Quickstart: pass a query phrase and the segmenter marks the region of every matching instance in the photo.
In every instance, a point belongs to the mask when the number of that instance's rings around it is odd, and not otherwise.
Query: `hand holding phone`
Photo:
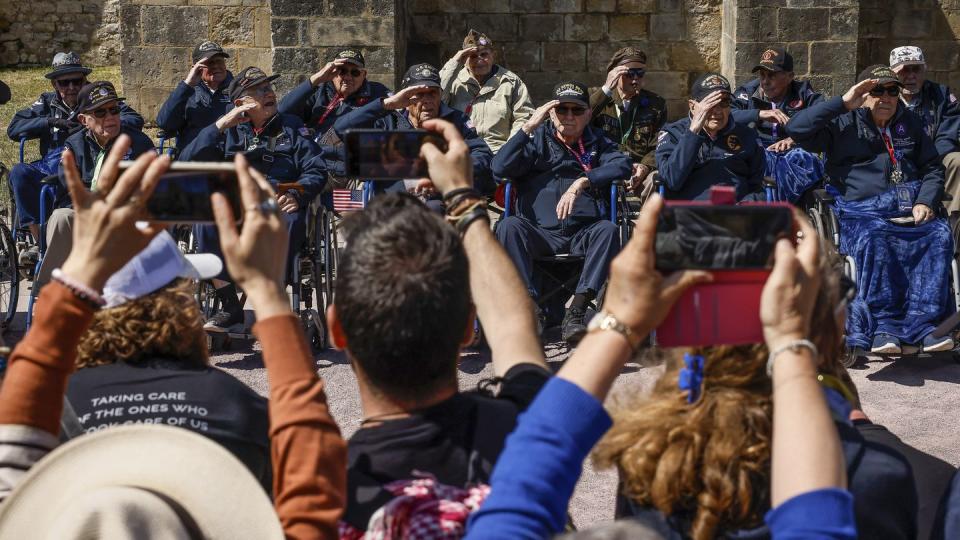
[[[425,141],[429,141],[443,152],[447,149],[446,142],[442,136],[426,130],[403,130],[399,131],[377,130],[349,130],[345,133],[346,157],[346,175],[368,179],[407,179],[428,177],[427,163],[421,155],[421,148]]]
[[[210,198],[213,193],[222,193],[227,199],[235,215],[241,220],[243,215],[235,166],[229,163],[186,162],[173,162],[157,183],[151,196],[147,201],[146,208],[150,221],[162,223],[213,223],[214,217]],[[134,162],[125,161],[120,163],[120,169],[130,168]]]

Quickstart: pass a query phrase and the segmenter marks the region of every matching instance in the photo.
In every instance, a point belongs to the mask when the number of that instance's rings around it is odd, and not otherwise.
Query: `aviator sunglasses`
[[[87,114],[89,114],[99,119],[104,118],[108,113],[113,116],[119,115],[121,111],[119,106],[114,106],[107,108],[99,108]]]
[[[555,110],[558,116],[563,116],[568,115],[579,116],[583,115],[587,110],[583,107],[557,107],[553,110]]]
[[[894,97],[899,96],[901,90],[899,86],[894,86],[888,87],[878,86],[870,90],[869,94],[874,97],[880,97],[885,94]]]
[[[74,78],[70,79],[64,79],[55,81],[56,85],[62,88],[65,88],[71,86],[75,86],[79,87],[83,86],[84,80],[83,78]]]

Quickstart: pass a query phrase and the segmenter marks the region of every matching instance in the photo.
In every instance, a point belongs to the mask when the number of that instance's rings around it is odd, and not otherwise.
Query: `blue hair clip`
[[[685,352],[684,359],[686,367],[681,369],[679,373],[678,383],[679,389],[688,391],[687,402],[694,403],[700,396],[703,379],[704,357],[699,355],[693,355]]]

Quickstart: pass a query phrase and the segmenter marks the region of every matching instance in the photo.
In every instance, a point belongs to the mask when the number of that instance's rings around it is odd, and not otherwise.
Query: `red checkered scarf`
[[[342,521],[339,525],[340,540],[388,540],[411,539],[434,540],[454,540],[464,537],[468,515],[479,507],[488,495],[490,490],[489,486],[483,484],[465,489],[439,484],[432,475],[414,472],[418,478],[396,481],[383,486],[396,497],[375,512],[364,532]]]

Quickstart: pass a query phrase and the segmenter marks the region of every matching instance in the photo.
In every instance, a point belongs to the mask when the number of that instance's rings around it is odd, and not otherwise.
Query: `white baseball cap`
[[[123,267],[109,278],[103,289],[103,297],[106,302],[105,308],[111,308],[154,292],[169,284],[177,278],[186,278],[196,280],[210,279],[220,274],[224,265],[218,256],[211,254],[196,254],[184,255],[171,235],[164,230],[154,238],[147,246]]]
[[[902,66],[911,65],[926,65],[924,54],[922,50],[916,46],[901,46],[893,49],[890,54],[889,61],[890,68],[896,71]]]

